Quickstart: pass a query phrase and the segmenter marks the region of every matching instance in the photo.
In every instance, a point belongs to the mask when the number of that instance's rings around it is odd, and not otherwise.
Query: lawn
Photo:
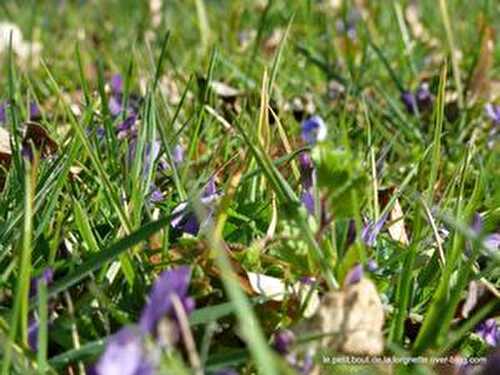
[[[500,375],[500,50],[498,25],[500,2],[494,0],[43,0],[0,0],[0,374],[53,374],[142,375],[165,374],[377,374]]]

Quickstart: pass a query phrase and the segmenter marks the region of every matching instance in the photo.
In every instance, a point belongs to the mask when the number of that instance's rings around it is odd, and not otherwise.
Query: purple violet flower
[[[108,102],[108,108],[112,116],[116,117],[123,111],[122,102],[123,97],[122,93],[123,89],[123,80],[121,74],[116,74],[111,77],[110,83],[111,93]]]
[[[300,153],[299,160],[299,167],[301,175],[301,181],[303,188],[307,190],[312,187],[314,183],[314,179],[315,169],[311,158],[308,153]]]
[[[302,276],[299,281],[303,284],[306,285],[313,285],[316,281],[316,279],[314,277],[310,276]]]
[[[41,112],[39,107],[36,102],[32,101],[29,106],[29,112],[31,121],[32,120],[37,120],[41,118]]]
[[[356,240],[356,232],[357,234],[356,227],[356,223],[354,219],[350,219],[348,223],[348,225],[346,237],[346,248],[350,247]]]
[[[123,90],[123,79],[121,75],[119,74],[115,74],[111,77],[110,84],[111,90],[113,94],[122,94]]]
[[[373,272],[377,271],[378,267],[378,263],[373,259],[369,259],[367,263],[367,267],[366,267],[368,271],[373,273]]]
[[[315,144],[316,142],[325,140],[327,135],[327,127],[322,118],[316,115],[309,118],[305,120],[302,124],[302,130],[301,134],[302,138],[306,143],[311,144]]]
[[[108,103],[108,108],[110,113],[113,117],[117,117],[122,111],[123,110],[121,102],[121,95],[114,95],[109,98]]]
[[[301,201],[307,210],[307,211],[310,215],[314,215],[315,211],[315,202],[314,197],[312,192],[308,190],[306,190],[302,192],[301,197]]]
[[[120,139],[128,138],[131,139],[135,137],[136,137],[137,133],[136,122],[137,117],[136,115],[132,115],[128,117],[127,117],[123,122],[118,125],[116,129],[117,133],[117,138]]]
[[[143,169],[143,176],[146,178],[149,174],[151,171],[152,166],[153,168],[154,163],[158,157],[160,152],[160,142],[154,140],[151,144],[147,144],[145,148],[145,153]]]
[[[44,282],[47,286],[51,284],[53,282],[54,272],[52,268],[50,267],[46,267],[48,268],[45,268],[40,276],[36,277],[31,280],[30,289],[30,297],[33,297],[37,295],[38,291],[38,286],[40,282]]]
[[[195,213],[190,205],[186,202],[181,203],[174,208],[171,214],[172,219],[171,222],[171,226],[175,229],[183,233],[187,233],[193,235],[197,235],[201,227],[206,226],[212,218],[214,211],[214,204],[221,195],[217,191],[213,178],[211,178],[207,184],[200,199],[201,204],[207,209],[207,215],[204,221],[200,223]]]
[[[0,124],[2,124],[6,122],[6,114],[7,104],[5,103],[1,103],[0,106]]]
[[[411,114],[417,114],[417,108],[419,112],[427,111],[432,107],[433,99],[431,92],[429,90],[429,84],[424,81],[414,93],[410,91],[405,91],[401,93],[401,99],[406,108],[407,112]]]
[[[21,148],[21,155],[24,159],[33,163],[34,157],[33,148],[32,150],[31,144],[23,144]]]
[[[173,162],[177,165],[181,164],[184,160],[184,148],[182,147],[183,146],[179,144],[174,147],[172,155]]]
[[[484,366],[480,375],[496,375],[500,374],[500,348],[497,348],[496,350],[489,354],[487,358],[486,363]]]
[[[37,295],[38,291],[39,284],[43,282],[48,286],[53,282],[54,271],[50,266],[44,269],[41,275],[32,279],[30,285],[30,297],[34,297]],[[32,316],[29,321],[28,330],[28,342],[29,346],[33,352],[36,352],[38,348],[38,335],[39,323],[36,317]]]
[[[153,204],[159,203],[163,201],[165,199],[164,195],[161,191],[156,185],[152,184],[150,190],[149,202]]]
[[[485,107],[486,114],[487,114],[490,119],[496,126],[500,125],[500,106],[491,104],[492,103],[488,103]]]
[[[95,372],[99,375],[151,375],[154,373],[153,366],[146,357],[143,345],[143,339],[140,332],[131,327],[124,327],[108,339],[107,345],[105,350],[95,367]]]
[[[388,215],[384,214],[376,223],[370,221],[366,224],[362,230],[361,237],[362,241],[368,246],[373,247],[376,243],[376,239],[378,235],[382,229],[384,225]]]
[[[347,286],[355,284],[359,282],[363,277],[363,266],[360,264],[356,264],[347,274],[344,281],[344,285]]]
[[[155,282],[150,293],[149,299],[143,310],[139,322],[140,332],[153,334],[158,322],[165,316],[173,312],[172,296],[175,295],[182,301],[189,297],[187,295],[191,273],[190,267],[182,266],[177,268],[166,271],[161,274]]]
[[[432,105],[433,98],[431,93],[429,89],[429,85],[427,82],[423,82],[417,90],[416,89],[415,95],[417,104],[420,111],[422,111],[430,109]]]
[[[479,235],[482,230],[483,226],[483,222],[482,218],[480,214],[476,212],[473,216],[471,225],[470,226],[471,230],[477,235]]]
[[[104,128],[102,127],[98,127],[96,130],[96,135],[98,140],[102,140],[105,136],[106,132]]]
[[[406,108],[407,112],[412,114],[416,113],[416,109],[417,107],[415,95],[412,92],[408,91],[404,91],[401,95],[401,99]]]
[[[483,243],[485,247],[491,251],[498,251],[500,248],[500,233],[494,233],[489,235],[485,238]]]
[[[282,355],[288,354],[290,352],[291,346],[293,346],[296,340],[293,332],[287,329],[282,329],[278,331],[273,335],[273,346],[276,351]]]
[[[500,331],[498,330],[498,326],[496,320],[491,318],[486,320],[479,324],[476,328],[476,333],[489,345],[494,347],[497,346],[500,341]]]
[[[38,336],[39,324],[38,319],[34,318],[29,319],[28,330],[28,344],[30,348],[33,352],[37,352],[38,348]]]
[[[110,81],[111,94],[108,100],[108,108],[112,116],[116,117],[125,111],[125,116],[138,115],[141,102],[142,98],[136,94],[131,93],[128,97],[127,103],[127,107],[125,109],[123,106],[124,97],[123,92],[123,80],[120,74],[115,74]]]
[[[310,215],[314,215],[315,211],[315,199],[314,195],[315,175],[315,169],[311,158],[308,153],[302,153],[299,157],[299,167],[301,175],[302,192],[300,197],[301,201],[307,210]]]

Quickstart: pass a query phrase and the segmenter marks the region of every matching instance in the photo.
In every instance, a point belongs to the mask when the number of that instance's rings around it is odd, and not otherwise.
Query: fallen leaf
[[[275,52],[279,45],[284,35],[284,30],[280,28],[278,28],[273,30],[270,36],[264,41],[264,46],[263,44],[264,51],[267,55],[271,55]]]
[[[287,295],[292,295],[297,296],[301,304],[306,303],[303,314],[306,318],[312,317],[319,307],[320,302],[317,290],[311,288],[313,286],[298,282],[292,285],[288,285],[281,279],[257,273],[247,272],[247,277],[254,292],[271,300],[280,302],[284,300]]]
[[[282,280],[277,278],[268,276],[261,274],[250,272],[246,273],[250,283],[250,284],[255,292],[260,295],[264,296],[272,300],[277,301],[283,301],[288,289],[285,284]]]
[[[9,132],[5,128],[0,127],[0,192],[4,188],[6,177],[6,173],[10,166],[11,158],[12,152],[11,154],[10,136]]]
[[[7,168],[10,163],[11,157],[10,133],[5,129],[1,127],[0,128],[0,165],[6,168]]]
[[[404,245],[408,245],[409,242],[405,227],[404,213],[403,212],[399,200],[396,200],[392,209],[390,213],[389,219],[392,224],[388,227],[389,234],[392,239],[399,242]]]
[[[379,355],[383,352],[384,346],[382,330],[384,322],[384,315],[383,306],[375,286],[369,279],[363,278],[358,283],[347,286],[341,290],[332,291],[323,296],[319,309],[309,322],[300,328],[310,334],[315,332],[325,335],[319,342],[321,348],[353,355]]]
[[[32,144],[36,147],[43,157],[47,157],[53,154],[57,151],[58,147],[57,143],[50,137],[47,131],[44,127],[37,123],[33,122],[26,122],[26,128],[25,133],[23,139],[23,147],[28,147]]]
[[[215,94],[223,99],[234,99],[242,94],[241,93],[238,89],[237,89],[228,85],[225,83],[218,81],[211,81],[210,85],[212,89]]]

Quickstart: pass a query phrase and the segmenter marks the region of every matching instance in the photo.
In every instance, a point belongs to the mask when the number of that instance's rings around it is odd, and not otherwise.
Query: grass
[[[0,105],[8,103],[1,126],[10,133],[10,164],[1,164],[0,223],[0,356],[2,373],[85,373],[101,357],[109,337],[122,327],[136,323],[152,285],[161,271],[188,264],[192,272],[189,292],[197,304],[182,332],[185,339],[169,351],[152,344],[163,372],[214,374],[229,367],[242,374],[298,373],[297,366],[273,349],[273,333],[288,327],[298,336],[293,351],[302,359],[310,345],[321,341],[301,332],[306,306],[288,289],[280,302],[252,287],[246,272],[270,275],[291,286],[305,277],[314,277],[313,294],[345,290],[346,275],[357,263],[364,265],[364,276],[373,282],[384,307],[384,356],[484,358],[493,349],[477,333],[477,325],[489,318],[499,320],[500,257],[485,246],[485,239],[500,229],[498,128],[484,112],[486,103],[499,103],[500,48],[494,43],[500,7],[495,1],[439,0],[368,2],[343,1],[337,9],[325,1],[163,1],[158,25],[147,1],[0,1],[0,22],[17,23],[26,41],[41,44],[38,54],[34,43],[23,58],[13,39],[0,48]],[[196,236],[180,233],[172,224],[177,206],[186,201],[200,219],[210,217]],[[127,112],[113,113],[112,75],[121,74],[123,85],[119,99],[123,108],[136,107],[136,136],[123,136],[117,129],[127,119]],[[314,213],[310,215],[302,203],[304,178],[298,156],[310,154],[316,169]],[[322,364],[321,353],[339,357],[348,354],[324,347],[312,357],[323,373],[383,373],[387,368]],[[329,129],[326,139],[312,146],[301,139],[302,121],[313,115],[321,116]],[[400,97],[404,92],[415,92],[422,82],[428,82],[433,104],[408,111]],[[391,365],[394,374],[441,374],[444,370],[428,363]],[[389,216],[374,245],[362,241],[363,226]],[[485,292],[467,315],[462,313],[474,281]],[[212,207],[204,205],[205,185],[213,179],[221,196]],[[40,108],[36,120],[45,131],[28,137],[31,102]],[[39,283],[34,296],[29,285],[49,267],[55,271],[54,282]],[[29,328],[35,316],[38,322],[37,351],[30,347]],[[476,212],[482,216],[482,230],[473,231],[471,226]],[[370,260],[376,260],[378,269],[367,271]],[[29,147],[35,154],[32,159],[23,156]],[[162,200],[153,200],[155,189],[162,193]],[[183,161],[178,160],[179,145],[184,149]],[[192,334],[195,348],[186,344]]]

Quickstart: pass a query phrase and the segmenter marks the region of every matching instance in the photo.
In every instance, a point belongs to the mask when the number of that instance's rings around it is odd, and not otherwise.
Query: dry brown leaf
[[[5,167],[7,167],[10,162],[11,156],[10,134],[7,130],[1,127],[0,128],[0,164]]]
[[[30,147],[32,143],[39,151],[43,157],[49,156],[57,152],[58,146],[56,142],[52,139],[45,128],[39,124],[34,122],[26,122],[26,128],[23,140],[23,147]]]
[[[392,239],[399,242],[404,245],[408,245],[409,243],[408,237],[406,231],[405,226],[404,215],[398,199],[396,201],[390,213],[389,219],[392,224],[388,228],[389,234]]]
[[[234,88],[223,82],[217,81],[213,81],[210,83],[212,89],[215,94],[223,99],[234,99],[239,96],[241,95],[241,93],[238,89]]]
[[[264,52],[269,55],[271,55],[275,52],[279,45],[284,35],[284,30],[280,28],[278,28],[273,30],[271,34],[264,42],[263,49],[264,47]]]
[[[352,355],[379,355],[383,352],[384,346],[382,331],[384,320],[383,306],[374,284],[368,279],[364,278],[357,283],[346,287],[342,290],[329,292],[322,298],[320,307],[312,319],[301,328],[310,333],[315,332],[325,335],[320,342],[321,347]]]

